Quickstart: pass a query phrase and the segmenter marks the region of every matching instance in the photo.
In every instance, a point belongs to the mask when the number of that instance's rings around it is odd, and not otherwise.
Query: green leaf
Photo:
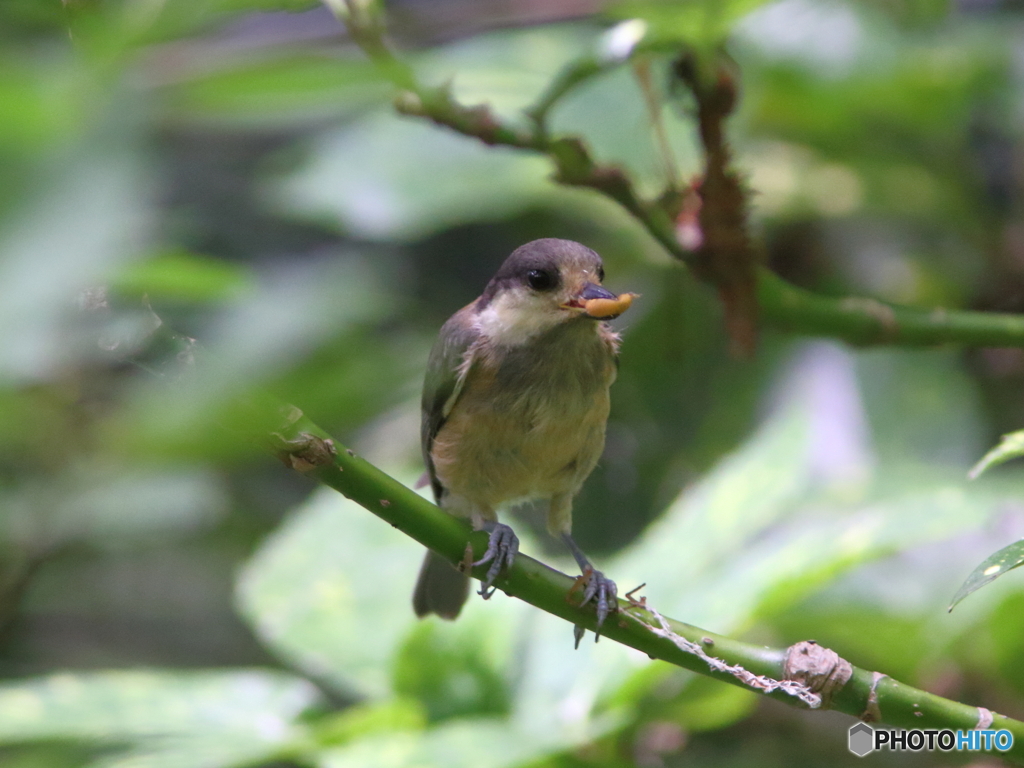
[[[370,113],[313,142],[308,166],[281,184],[281,201],[287,212],[320,219],[329,218],[362,238],[412,240],[474,220],[493,220],[513,215],[548,198],[570,194],[550,182],[551,163],[541,156],[501,147],[487,147],[478,141],[425,123],[396,117],[391,111]],[[425,83],[450,82],[455,98],[468,105],[484,103],[499,117],[513,125],[525,123],[521,111],[534,101],[562,66],[588,50],[596,38],[592,30],[573,28],[536,28],[485,34],[434,49],[417,57],[416,65]],[[553,127],[558,132],[585,126],[589,146],[603,159],[611,137],[616,149],[643,156],[644,162],[629,164],[647,171],[657,160],[650,140],[637,140],[637,120],[644,118],[644,102],[627,71],[588,106],[583,99],[567,118]]]
[[[0,742],[48,738],[130,738],[155,734],[186,733],[196,731],[256,731],[259,716],[275,716],[287,722],[320,700],[316,689],[307,681],[285,673],[260,670],[243,670],[227,672],[115,671],[84,673],[65,673],[0,685]]]
[[[505,674],[494,664],[477,632],[446,632],[434,621],[418,623],[402,647],[394,664],[394,686],[397,693],[415,697],[423,702],[432,721],[462,716],[492,716],[508,714],[511,707],[511,689]]]
[[[198,469],[130,470],[121,465],[112,468],[108,463],[78,459],[69,463],[60,475],[0,488],[0,541],[20,540],[27,531],[45,531],[46,537],[55,543],[86,542],[99,549],[114,551],[141,545],[168,546],[177,540],[211,528],[226,512],[227,500],[222,478],[212,472]]]
[[[371,100],[382,101],[385,93],[379,71],[368,61],[306,54],[251,61],[209,73],[203,72],[193,80],[169,87],[169,105],[178,119],[184,117],[253,120],[261,123],[289,117],[305,119],[337,116]]]
[[[308,168],[287,182],[281,192],[282,205],[291,213],[320,218],[331,217],[356,236],[377,239],[415,240],[454,225],[489,217],[499,218],[516,212],[554,187],[547,178],[549,163],[543,158],[500,147],[493,148],[426,124],[399,119],[389,113],[377,114],[327,136],[314,144]],[[499,186],[490,182],[497,178],[503,180]]]
[[[226,305],[206,331],[194,373],[171,388],[154,381],[141,381],[126,402],[113,433],[120,448],[136,455],[231,456],[261,451],[259,444],[238,439],[240,434],[257,434],[263,425],[270,431],[277,416],[273,406],[254,407],[253,403],[265,403],[267,382],[292,372],[330,342],[394,311],[395,304],[384,284],[384,271],[356,254],[346,254],[346,258],[293,270],[274,279],[263,280]],[[381,343],[376,335],[374,352],[363,352],[358,342],[342,346],[335,369],[351,376],[349,370],[369,382],[403,353],[399,343]],[[341,401],[354,399],[365,408],[367,399],[382,400],[381,388],[353,393],[347,382],[335,380]],[[306,404],[300,393],[311,384],[325,386],[306,370],[282,396]],[[229,428],[211,432],[201,427],[212,419]]]
[[[1024,564],[1024,540],[1020,540],[996,552],[976,567],[954,596],[949,606],[950,611],[968,595],[986,585],[1005,573]]]
[[[573,652],[572,628],[563,621],[499,594],[486,602],[472,595],[457,622],[417,621],[411,608],[411,594],[424,549],[354,504],[325,489],[300,508],[243,569],[237,590],[240,609],[266,644],[290,662],[347,691],[385,701],[392,696],[415,697],[433,720],[447,718],[423,735],[404,733],[384,750],[372,762],[360,762],[380,748],[378,742],[351,744],[323,759],[329,765],[407,765],[389,757],[430,754],[448,741],[470,739],[466,716],[494,734],[494,745],[515,744],[509,755],[558,751],[583,743],[618,723],[611,716],[594,717],[593,708],[602,687],[616,685],[648,657],[614,643],[589,644]],[[523,552],[539,552],[523,526],[519,528]],[[487,740],[473,735],[466,754],[479,754]],[[514,764],[508,755],[496,755],[480,764]],[[508,713],[504,720],[480,718],[485,713]],[[424,765],[442,764],[438,755],[424,759]]]
[[[249,619],[264,642],[293,663],[348,692],[382,699],[393,693],[390,668],[401,641],[416,620],[411,607],[411,592],[424,548],[330,489],[322,489],[294,513],[290,520],[269,539],[242,571],[237,590],[240,611]]]
[[[659,38],[699,44],[715,44],[721,42],[729,33],[733,24],[742,16],[769,1],[767,0],[687,0],[670,2],[665,0],[627,0],[613,5],[608,11],[613,17],[622,19],[639,18],[647,22],[653,35]]]
[[[977,638],[979,630],[983,627],[987,628],[988,639],[980,640],[985,648],[991,647],[991,656],[988,660],[981,656],[976,674],[984,674],[986,678],[999,680],[1001,685],[1007,685],[1020,696],[1024,693],[1024,680],[1018,671],[1024,666],[1024,592],[1018,590],[1008,593],[998,603],[981,626],[973,622],[968,622],[967,632],[971,638]],[[973,653],[978,646],[967,646],[967,653]],[[982,665],[992,665],[988,670]]]
[[[738,590],[737,599],[753,598],[752,613],[770,615],[786,608],[855,567],[888,555],[913,549],[930,542],[948,541],[980,526],[994,517],[1005,502],[1005,495],[970,493],[961,485],[941,481],[942,476],[933,476],[921,490],[908,490],[902,495],[893,494],[841,516],[830,514],[812,501],[801,508],[802,515],[780,532],[779,540],[753,548],[744,561],[726,580],[722,590]],[[769,583],[762,585],[757,583],[765,574]]]
[[[646,128],[638,128],[647,108],[633,70],[629,67],[620,67],[571,92],[559,102],[551,117],[551,127],[557,133],[586,135],[587,144],[597,160],[621,166],[636,180],[640,190],[653,194],[659,193],[664,182],[663,163],[652,132]],[[701,162],[692,126],[669,109],[663,112],[663,127],[672,152],[681,168],[697,167]]]
[[[635,543],[602,568],[625,589],[647,581],[641,592],[658,611],[725,634],[741,631],[757,619],[768,619],[861,565],[932,542],[950,542],[996,516],[1015,489],[969,488],[941,465],[957,467],[978,426],[969,394],[961,392],[962,376],[951,375],[949,354],[934,352],[915,355],[868,352],[853,354],[824,343],[805,345],[779,391],[784,394],[755,433],[696,484],[686,489]],[[934,424],[943,407],[958,395],[963,407],[940,427]],[[891,425],[869,423],[865,400],[879,413],[893,413]],[[633,698],[658,683],[654,678],[635,684]],[[910,365],[918,369],[916,378],[903,375]],[[940,468],[923,473],[921,464]],[[917,391],[920,403],[908,402]]]
[[[883,669],[896,680],[917,680],[926,659],[932,659],[949,645],[949,636],[934,625],[944,617],[929,608],[922,612],[908,610],[905,602],[900,605],[871,606],[862,598],[858,600],[841,600],[827,590],[775,614],[769,621],[783,642],[812,637],[822,646],[840,650],[843,656],[859,666],[868,669]],[[891,586],[891,579],[884,581],[885,586]],[[871,632],[865,632],[864,627],[871,627]]]
[[[42,63],[38,60],[33,63],[4,55],[0,60],[0,152],[6,158],[31,156],[30,153],[44,151],[58,141],[73,137],[85,121],[88,113],[83,84],[72,76],[73,60]]]
[[[114,766],[143,761],[148,766],[188,765],[194,768],[214,768],[266,761],[306,731],[295,722],[301,713],[322,701],[318,692],[308,681],[281,672],[258,670],[238,670],[227,672],[113,671],[89,673],[63,673],[0,686],[0,744],[59,739],[91,740],[106,744],[125,744],[129,750],[108,756],[99,765]]]
[[[967,475],[971,479],[975,479],[990,468],[1024,455],[1024,430],[1003,435],[1000,444],[986,453],[984,457],[973,466]]]
[[[5,341],[0,347],[0,377],[43,377],[56,367],[64,368],[89,355],[99,355],[99,348],[82,327],[87,324],[82,312],[75,312],[83,290],[102,283],[120,265],[136,256],[137,243],[144,242],[148,227],[146,198],[150,190],[145,180],[131,123],[110,128],[109,137],[60,161],[58,172],[41,173],[35,187],[39,194],[25,199],[17,214],[0,221],[0,333]]]
[[[299,12],[317,7],[319,3],[315,0],[216,0],[208,4],[211,8],[227,13],[243,13],[256,11],[269,12],[281,11],[286,12]]]
[[[325,766],[434,764],[437,745],[461,738],[472,728],[466,718],[486,710],[479,697],[486,690],[487,706],[508,694],[507,717],[487,725],[519,748],[554,753],[627,726],[636,716],[636,704],[662,680],[645,656],[613,643],[587,643],[573,652],[571,630],[564,622],[499,595],[489,602],[471,598],[458,622],[414,622],[408,600],[422,550],[348,502],[327,494],[303,508],[246,568],[238,593],[245,612],[266,642],[297,664],[347,688],[383,699],[396,693],[417,699],[438,726],[389,741],[383,735],[329,750],[320,757]],[[877,467],[858,377],[890,372],[872,396],[899,403],[910,388],[935,383],[935,403],[946,402],[960,384],[951,384],[943,353],[933,353],[911,361],[924,372],[907,385],[878,353],[853,354],[831,345],[802,346],[765,424],[700,483],[686,489],[666,513],[636,544],[601,566],[625,589],[647,579],[646,596],[660,612],[684,616],[714,631],[729,632],[778,611],[862,563],[930,541],[945,540],[988,519],[1000,500],[986,487],[968,495],[962,486],[930,476],[907,483],[907,466]],[[686,702],[705,699],[699,687],[671,702],[693,728],[711,728],[741,716],[748,703],[737,696],[708,694],[706,705]],[[912,465],[934,448],[935,431],[925,430],[893,451]],[[973,433],[970,408],[964,421],[950,425],[954,459]],[[544,560],[573,574],[572,562],[546,556]],[[931,406],[920,413],[920,428],[931,423]],[[869,356],[876,364],[861,372],[859,362]],[[525,542],[522,550],[533,554],[538,549]],[[474,643],[485,650],[476,657]]]
[[[393,733],[401,731],[420,731],[426,727],[426,714],[417,701],[407,698],[400,698],[379,703],[353,705],[340,712],[320,719],[312,727],[313,737],[318,744],[331,747],[342,745],[380,733]]]
[[[94,745],[70,742],[46,742],[19,745],[0,749],[0,757],[3,761],[4,768],[82,768],[90,764],[90,758],[96,755],[97,749]]]
[[[749,609],[716,587],[744,561],[741,552],[757,544],[814,489],[816,469],[812,452],[813,398],[795,396],[780,406],[742,446],[723,459],[701,482],[683,492],[660,519],[647,528],[643,535],[607,568],[624,584],[648,583],[643,592],[658,610],[666,615],[686,615],[687,620],[716,631],[725,631]],[[772,578],[764,572],[755,584],[765,588]],[[709,611],[695,610],[695,602]]]
[[[116,274],[110,283],[112,288],[123,293],[148,295],[151,299],[187,302],[217,301],[233,297],[252,285],[251,275],[245,267],[181,250],[173,250],[157,254],[148,259],[127,265]]]
[[[544,743],[536,731],[517,730],[504,721],[490,718],[473,718],[446,722],[438,727],[417,733],[408,731],[370,737],[338,749],[328,750],[321,754],[318,764],[321,768],[430,768],[508,768],[525,764],[557,749],[559,744]],[[549,733],[558,730],[549,728]]]
[[[659,713],[659,717],[664,716],[670,721],[679,725],[689,732],[716,730],[727,726],[750,714],[758,705],[760,697],[752,691],[728,685],[722,685],[710,678],[694,675],[678,698],[668,706],[665,712]]]

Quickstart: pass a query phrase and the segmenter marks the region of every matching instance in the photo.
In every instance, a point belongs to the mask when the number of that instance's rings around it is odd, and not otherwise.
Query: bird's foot
[[[300,472],[307,472],[333,462],[338,450],[331,438],[322,438],[307,432],[303,432],[293,438],[287,438],[279,432],[271,433],[271,441],[278,454],[279,458],[289,467]]]
[[[481,559],[473,563],[473,567],[491,562],[490,567],[478,593],[485,599],[489,599],[497,589],[492,586],[496,577],[505,569],[511,567],[519,548],[519,540],[510,526],[496,522],[491,529],[487,550]]]
[[[581,607],[594,600],[597,616],[597,629],[595,635],[595,641],[599,638],[601,627],[609,614],[618,611],[617,592],[617,587],[614,581],[605,577],[603,573],[588,566],[580,578],[584,586],[583,599],[580,605]]]
[[[586,630],[584,626],[580,625],[574,625],[574,650],[578,650],[580,643],[585,635]]]

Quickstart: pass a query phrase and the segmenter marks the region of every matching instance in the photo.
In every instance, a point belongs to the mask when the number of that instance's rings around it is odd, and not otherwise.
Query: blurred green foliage
[[[416,622],[409,601],[421,548],[351,503],[288,472],[252,441],[250,400],[267,392],[296,405],[363,455],[412,485],[418,475],[418,392],[427,350],[441,322],[475,295],[513,247],[538,236],[578,238],[604,255],[611,288],[644,294],[618,325],[625,337],[605,457],[577,501],[576,536],[624,590],[636,585],[663,613],[718,631],[777,646],[812,637],[860,665],[1011,716],[1024,716],[1024,588],[1015,572],[946,613],[950,598],[977,562],[1024,534],[1021,467],[1011,462],[968,484],[965,473],[997,436],[1024,425],[1024,351],[858,350],[766,332],[755,360],[730,359],[716,296],[673,263],[625,213],[590,192],[556,186],[541,158],[491,148],[392,113],[389,89],[326,10],[303,0],[70,0],[66,2],[0,2],[0,601],[0,764],[17,768],[92,766],[507,766],[840,765],[847,759],[844,717],[800,712],[659,663],[607,641],[572,652],[570,627],[505,597],[471,602],[458,623]],[[730,135],[772,269],[818,293],[867,295],[915,305],[1024,311],[1019,46],[1024,15],[1012,2],[835,0],[620,2],[552,23],[514,2],[508,6],[392,2],[401,48],[423,77],[514,122],[564,64],[605,44],[616,20],[644,18],[649,34],[710,50],[726,41],[743,93]],[[577,88],[550,115],[553,131],[584,136],[600,159],[623,165],[646,193],[664,186],[665,165],[637,77],[628,65]],[[670,81],[666,57],[651,57],[651,83],[680,180],[700,172],[690,103]],[[526,549],[564,569],[531,508],[517,525]]]

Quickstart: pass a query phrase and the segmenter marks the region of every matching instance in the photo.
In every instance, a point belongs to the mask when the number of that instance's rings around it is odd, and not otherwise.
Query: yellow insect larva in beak
[[[587,315],[596,318],[611,318],[620,315],[629,309],[634,298],[638,297],[638,294],[632,293],[624,293],[613,299],[598,298],[587,300],[584,304],[584,309]]]

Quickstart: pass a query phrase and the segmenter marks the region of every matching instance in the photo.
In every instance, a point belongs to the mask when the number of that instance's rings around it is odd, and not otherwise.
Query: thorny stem
[[[550,111],[573,87],[619,63],[585,58],[569,66],[527,113],[533,127],[517,128],[502,124],[485,104],[469,108],[456,102],[448,88],[430,89],[419,83],[411,69],[398,60],[384,42],[379,17],[372,17],[352,0],[344,0],[349,12],[345,20],[352,38],[401,90],[395,104],[401,113],[423,117],[486,143],[531,150],[547,155],[555,165],[555,179],[563,184],[593,188],[624,206],[667,251],[685,263],[696,267],[694,256],[676,238],[670,195],[651,202],[641,198],[622,169],[596,163],[579,137],[551,138],[545,121]],[[925,344],[954,343],[999,346],[1024,346],[1024,317],[973,312],[900,308],[870,299],[837,299],[820,296],[791,285],[762,266],[754,269],[761,318],[786,330],[834,337],[858,344]],[[737,642],[660,616],[640,602],[619,603],[618,621],[608,621],[601,630],[606,637],[687,669],[787,701],[808,703],[807,689],[786,678],[786,651]],[[467,539],[482,552],[486,543],[460,522],[345,449],[310,473],[454,563],[464,560]],[[1014,745],[1005,756],[1024,761],[1024,724],[983,708],[964,705],[899,683],[884,675],[854,667],[832,698],[831,707],[865,720],[909,728],[1008,729],[1014,734]],[[500,589],[575,625],[595,629],[594,613],[567,602],[574,580],[520,554],[510,571],[495,582]],[[302,417],[280,432],[300,442],[325,434]],[[720,120],[700,125],[705,147],[724,147]],[[728,174],[726,152],[709,159],[709,164]],[[694,648],[714,648],[714,655],[695,653]]]
[[[642,93],[649,120],[664,171],[666,193],[679,194],[678,165],[667,134],[662,114],[663,104],[654,81],[650,58],[643,57],[634,59],[633,73]]]
[[[568,65],[552,82],[535,104],[525,110],[527,127],[505,125],[486,104],[468,107],[456,101],[448,87],[430,88],[420,83],[409,66],[396,57],[384,41],[381,19],[354,0],[344,0],[348,13],[339,15],[353,40],[400,90],[395,105],[401,113],[424,118],[490,145],[501,145],[545,154],[555,166],[554,179],[560,183],[590,188],[612,199],[630,212],[651,236],[675,258],[692,267],[696,265],[695,253],[684,248],[677,238],[674,221],[675,195],[665,194],[652,201],[643,199],[620,167],[597,163],[580,137],[551,137],[546,118],[559,101],[576,87],[630,59],[586,56]],[[868,298],[838,298],[822,296],[794,286],[763,266],[753,268],[760,322],[794,333],[835,338],[855,344],[1011,346],[1024,347],[1024,317],[1019,315],[901,307]],[[670,51],[665,41],[642,41],[633,48],[632,54]],[[707,138],[715,141],[714,126],[706,125]]]
[[[1024,723],[983,709],[956,702],[902,684],[884,675],[844,664],[846,671],[824,705],[820,701],[823,688],[793,674],[788,663],[800,644],[785,650],[741,642],[663,617],[641,599],[618,600],[619,611],[608,617],[601,629],[602,636],[677,666],[802,707],[824,706],[867,720],[905,728],[970,730],[974,727],[1010,730],[1015,744],[1004,756],[1024,762]],[[473,531],[464,521],[458,520],[331,439],[296,409],[291,409],[274,437],[274,449],[288,457],[290,464],[343,494],[407,535],[456,564],[466,560],[467,541],[478,557],[487,547],[487,534]],[[596,630],[596,615],[593,606],[579,607],[572,578],[520,553],[511,568],[495,580],[496,588],[575,625]],[[486,565],[475,568],[472,575],[479,579],[485,577]]]
[[[689,88],[696,103],[696,121],[704,154],[705,168],[699,183],[697,220],[700,236],[695,248],[693,268],[696,275],[717,288],[724,307],[724,318],[732,348],[741,356],[751,356],[756,349],[758,321],[757,272],[760,256],[748,231],[747,196],[739,175],[731,166],[731,149],[726,139],[725,123],[738,101],[738,88],[731,61],[722,55],[716,56],[709,66],[690,51],[684,51],[673,61],[672,74]]]

